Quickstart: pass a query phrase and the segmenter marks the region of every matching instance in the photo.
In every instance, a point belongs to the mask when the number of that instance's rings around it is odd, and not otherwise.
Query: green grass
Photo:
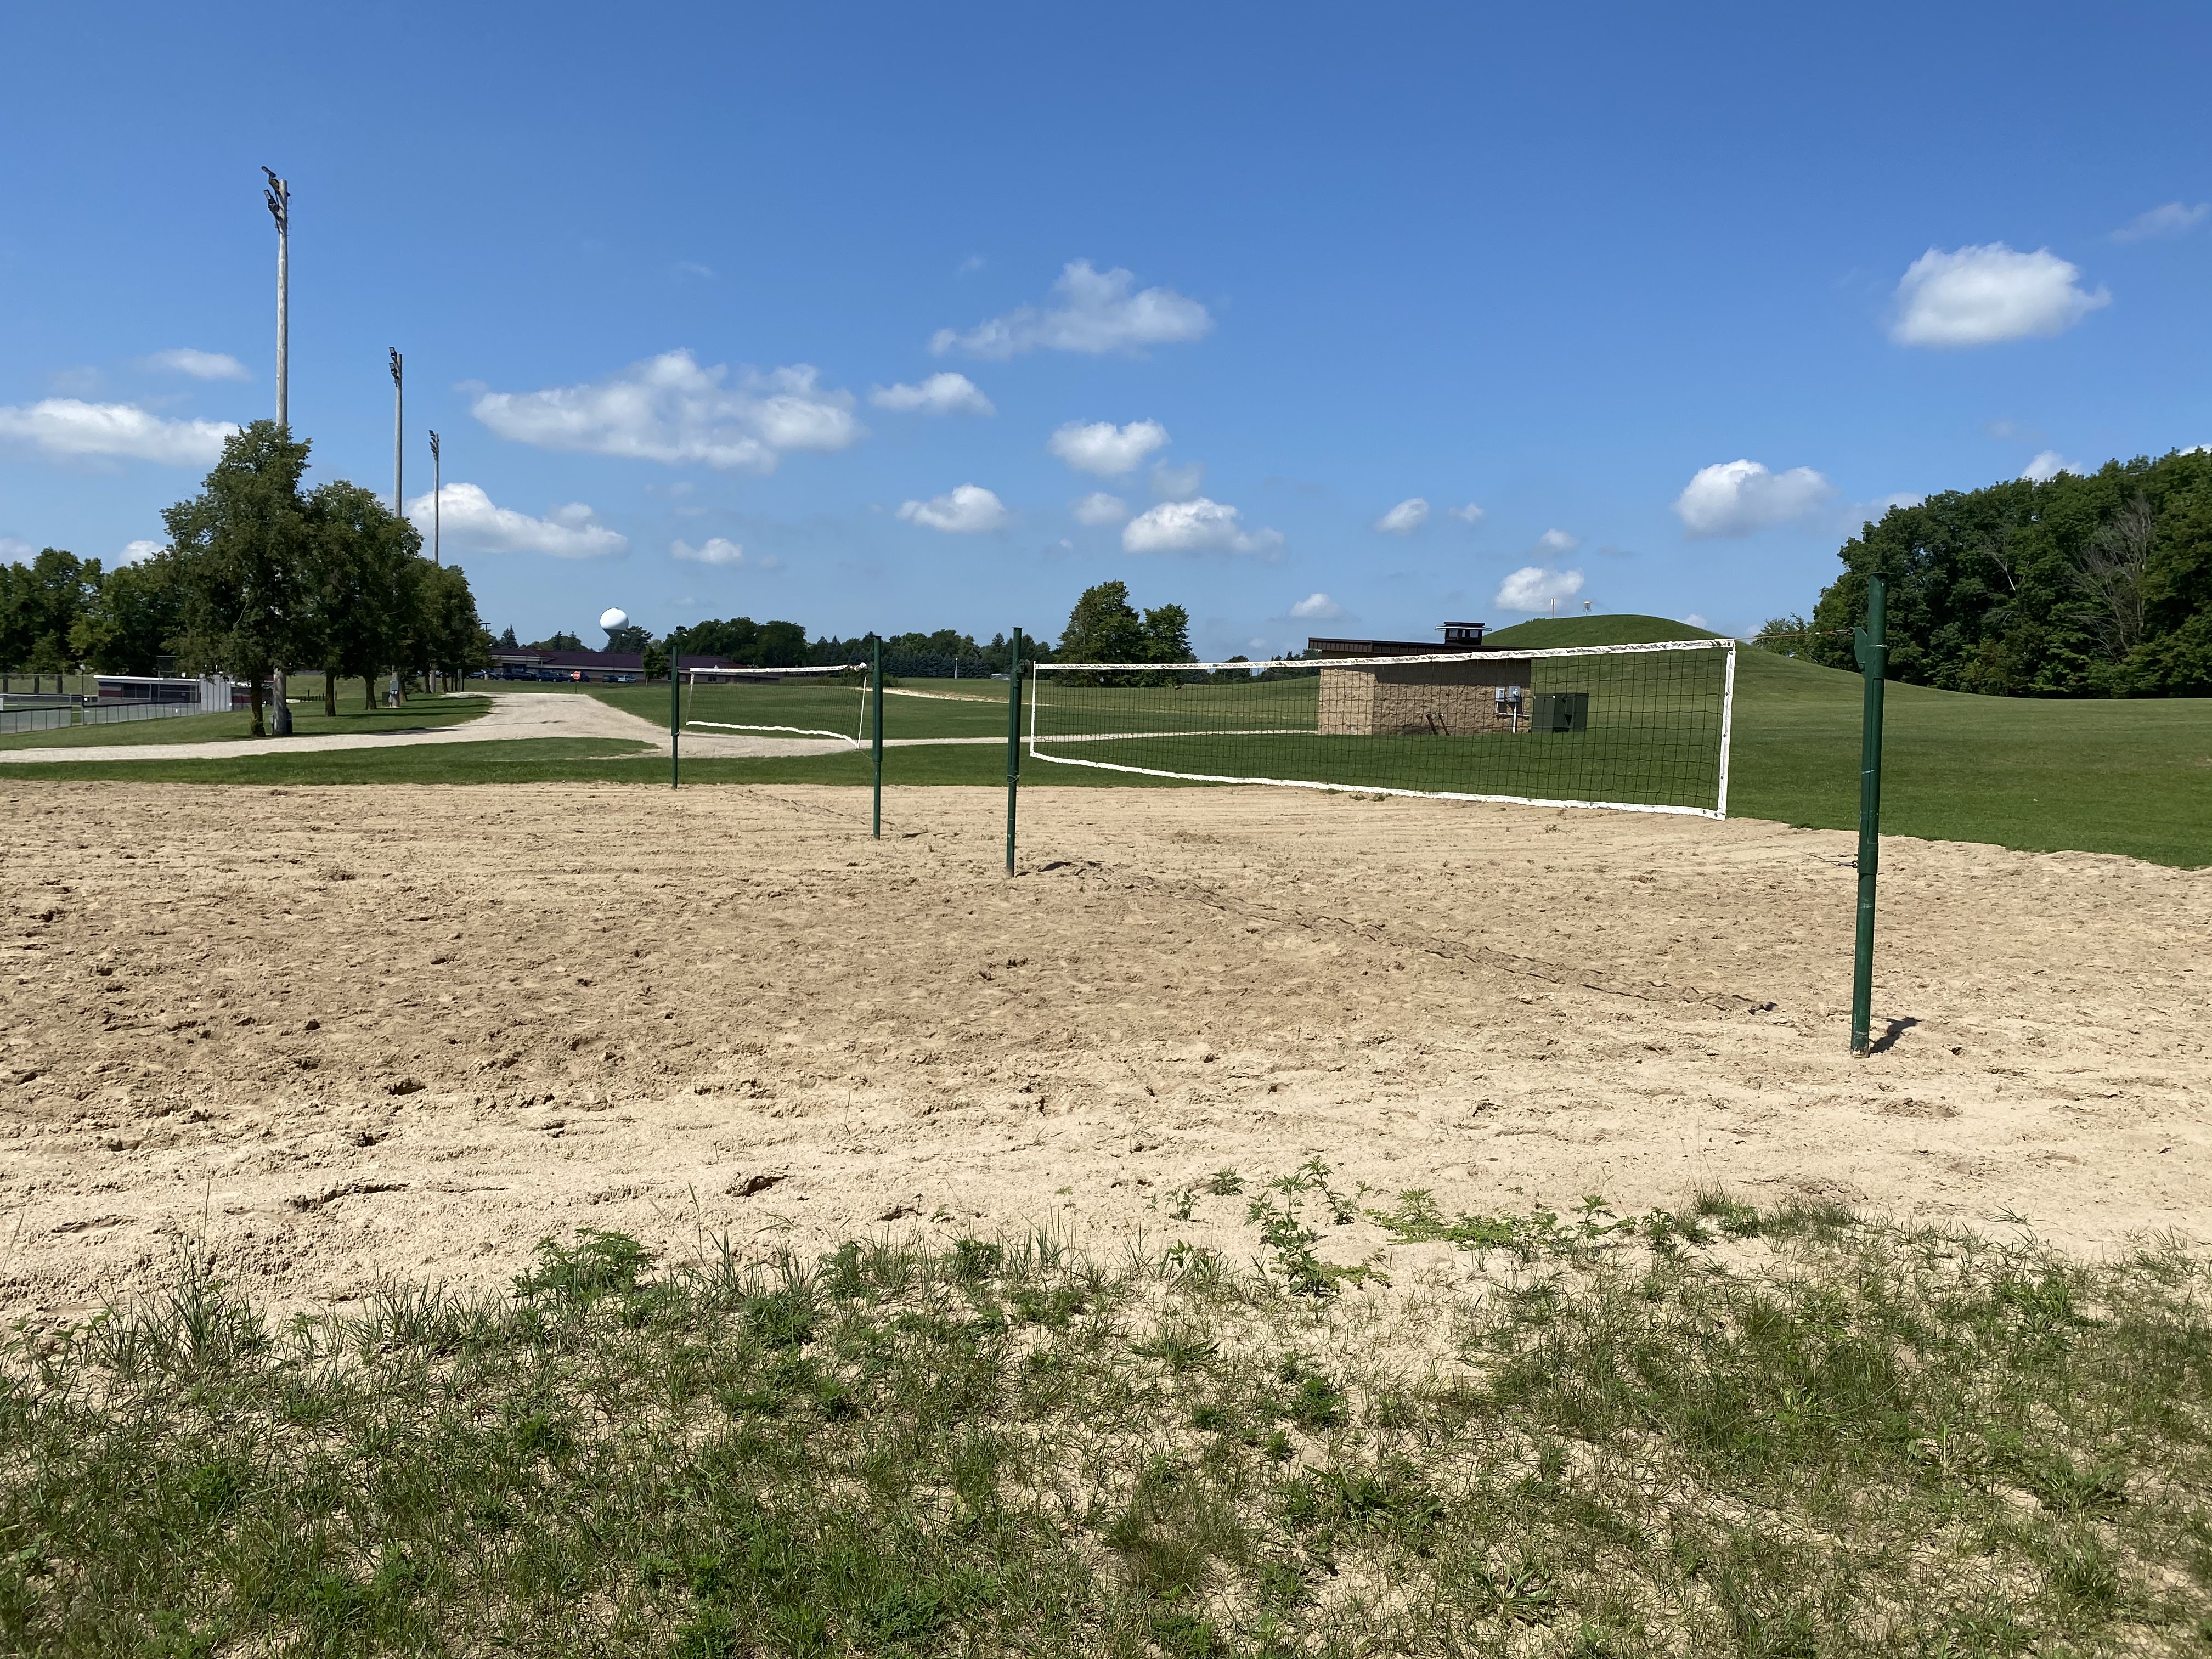
[[[17,1342],[0,1369],[0,1634],[11,1651],[112,1656],[465,1652],[720,1655],[1532,1656],[1832,1656],[2197,1653],[2212,1636],[2212,1341],[2204,1263],[2168,1249],[2098,1264],[1797,1209],[1762,1212],[1713,1194],[1676,1214],[1440,1218],[1422,1194],[1400,1194],[1378,1262],[1322,1273],[1352,1203],[1312,1164],[1236,1198],[1233,1172],[1176,1198],[1253,1218],[1255,1268],[1178,1244],[1105,1266],[1037,1238],[927,1250],[858,1241],[817,1260],[741,1267],[725,1248],[673,1268],[619,1233],[546,1241],[505,1299],[478,1304],[387,1285],[351,1316],[273,1323],[186,1251],[166,1296],[63,1336]],[[1413,1285],[1406,1248],[1489,1264],[1476,1281]]]
[[[2118,854],[2186,868],[2212,865],[2212,700],[2056,701],[1984,697],[1893,684],[1887,690],[1883,826],[1888,833],[1988,842],[2034,851],[2071,849]],[[1748,648],[1740,651],[1730,812],[1827,830],[1856,827],[1861,684],[1856,677]],[[89,763],[13,769],[27,775],[256,783],[489,782],[530,780],[660,782],[660,761],[628,757],[622,744],[538,740],[368,754],[282,756],[246,762]],[[1003,732],[1005,685],[909,682],[961,699],[886,698],[887,737],[993,736]],[[686,763],[685,778],[701,783],[787,782],[864,785],[869,775],[866,757],[854,753],[807,758]],[[1632,616],[1541,619],[1492,634],[1492,642],[1523,646],[1631,642],[1700,634],[1681,623]],[[893,749],[886,756],[887,782],[1003,786],[1003,751],[981,746]],[[776,724],[832,726],[857,712],[858,692],[784,684],[715,692],[718,699],[767,698],[745,708],[777,710]],[[590,694],[659,723],[667,717],[666,688],[602,687]],[[1094,785],[1146,781],[1085,768],[1025,763],[1025,782]],[[175,741],[198,720],[107,728],[137,742]],[[400,714],[369,717],[417,724],[459,705],[422,700]],[[46,745],[73,732],[0,738],[7,748]]]
[[[1668,618],[1632,613],[1534,619],[1486,634],[1486,645],[1523,649],[1559,648],[1723,637],[1710,630]]]
[[[240,709],[223,714],[198,714],[126,723],[64,727],[48,732],[0,736],[0,750],[93,747],[127,748],[148,744],[208,742],[247,738],[251,734],[251,711]],[[404,708],[363,710],[342,700],[337,717],[325,716],[319,702],[293,704],[295,736],[311,736],[340,732],[383,734],[451,726],[481,716],[490,706],[483,697],[416,697]]]

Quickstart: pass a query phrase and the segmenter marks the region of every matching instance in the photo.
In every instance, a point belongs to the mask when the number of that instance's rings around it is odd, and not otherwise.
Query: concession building
[[[1446,623],[1443,642],[1315,637],[1308,640],[1308,656],[1321,662],[1317,732],[1324,735],[1468,735],[1527,730],[1524,706],[1534,668],[1531,658],[1484,646],[1481,623]],[[1425,656],[1443,660],[1389,663],[1373,659]]]

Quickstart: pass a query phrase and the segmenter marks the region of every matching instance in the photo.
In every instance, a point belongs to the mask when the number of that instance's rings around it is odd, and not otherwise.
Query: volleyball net
[[[1724,639],[1514,652],[1506,650],[1252,664],[1036,664],[1032,670],[1027,751],[1036,761],[1178,779],[1725,817],[1736,641]]]
[[[680,724],[686,730],[805,737],[842,741],[858,746],[870,740],[869,666],[864,663],[819,667],[790,668],[703,668],[685,670]]]

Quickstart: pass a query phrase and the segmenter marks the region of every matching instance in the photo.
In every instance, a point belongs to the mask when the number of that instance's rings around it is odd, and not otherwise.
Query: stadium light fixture
[[[404,516],[404,364],[402,356],[395,346],[389,349],[390,371],[395,386],[395,475],[393,511],[395,516]]]
[[[433,544],[434,565],[441,567],[441,469],[440,436],[434,429],[428,432],[428,447],[433,459],[434,471],[433,507],[434,523]]]
[[[264,165],[264,201],[272,216],[277,237],[276,421],[281,434],[289,439],[289,184]],[[274,668],[274,735],[290,736],[293,729],[289,713],[288,677],[283,665]]]

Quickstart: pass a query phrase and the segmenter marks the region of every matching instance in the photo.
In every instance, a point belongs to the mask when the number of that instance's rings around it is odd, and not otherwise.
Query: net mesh
[[[1728,733],[1733,681],[1733,640],[1650,645],[1269,664],[1256,674],[1252,665],[1038,665],[1034,672],[1029,753],[1042,761],[1191,779],[1725,816]]]
[[[823,667],[764,669],[742,668],[687,670],[682,720],[684,729],[811,737],[860,744],[872,738],[869,727],[868,667],[865,665],[843,665]]]

